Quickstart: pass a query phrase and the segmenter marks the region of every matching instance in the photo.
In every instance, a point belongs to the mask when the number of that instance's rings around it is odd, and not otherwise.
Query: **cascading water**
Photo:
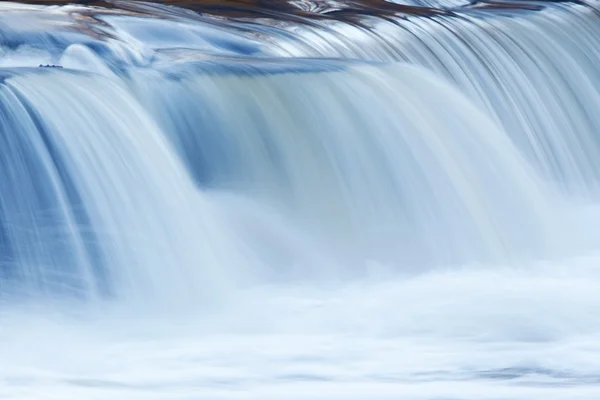
[[[348,398],[483,398],[569,398],[597,398],[600,321],[595,310],[600,307],[596,194],[600,178],[598,37],[600,23],[594,4],[414,2],[408,5],[381,1],[280,3],[173,1],[172,5],[114,0],[91,5],[46,6],[3,3],[0,8],[0,398],[16,398]]]
[[[341,23],[332,28],[312,27],[301,34],[305,39],[303,48],[293,46],[285,52],[295,56],[338,56],[387,61],[397,60],[423,66],[456,83],[464,93],[483,106],[543,175],[553,180],[568,193],[588,196],[597,194],[600,171],[596,162],[600,154],[600,145],[597,135],[599,129],[596,111],[600,105],[600,76],[597,71],[600,55],[596,39],[600,34],[596,11],[587,5],[546,4],[543,12],[520,10],[508,12],[506,16],[499,16],[487,10],[474,7],[456,15],[429,18],[383,19],[368,19],[367,24],[371,29]],[[330,39],[329,35],[359,38],[370,45],[358,46],[348,39],[341,42]]]
[[[395,263],[408,269],[423,262],[436,265],[493,258],[497,260],[523,251],[530,252],[553,241],[544,232],[553,231],[546,225],[551,213],[540,184],[503,133],[485,116],[451,87],[420,70],[402,67],[388,69],[377,67],[352,67],[343,71],[256,76],[206,75],[197,72],[177,80],[141,74],[137,76],[138,97],[149,100],[153,116],[158,115],[200,185],[224,187],[261,197],[266,202],[273,202],[295,218],[315,225],[319,232],[326,232],[326,243],[345,243],[341,254]],[[432,120],[428,110],[438,110],[437,118]]]
[[[52,71],[40,74],[25,74],[6,79],[3,88],[7,90],[6,116],[12,128],[4,131],[7,143],[21,139],[26,144],[6,147],[8,185],[3,192],[16,195],[3,202],[4,241],[9,261],[6,269],[9,275],[3,283],[18,287],[22,285],[30,292],[73,292],[93,299],[103,294],[101,289],[117,290],[116,294],[140,296],[145,291],[144,302],[159,297],[168,298],[189,296],[189,291],[212,290],[211,286],[218,286],[225,269],[218,260],[222,248],[221,237],[227,236],[225,222],[211,222],[216,212],[210,202],[197,192],[156,125],[123,87],[106,79]],[[23,121],[29,129],[15,129]],[[236,257],[228,247],[227,258]],[[228,246],[236,240],[226,239]]]

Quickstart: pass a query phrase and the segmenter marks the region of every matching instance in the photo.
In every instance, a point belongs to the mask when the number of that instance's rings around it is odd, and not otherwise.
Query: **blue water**
[[[77,6],[46,7],[4,2],[0,9],[0,398],[76,398],[447,399],[594,399],[598,398],[600,317],[598,209],[600,73],[599,26],[593,4],[536,3],[536,7],[496,9],[437,3],[437,16],[356,14],[362,24],[315,15],[236,19],[141,3],[116,3],[117,9]]]

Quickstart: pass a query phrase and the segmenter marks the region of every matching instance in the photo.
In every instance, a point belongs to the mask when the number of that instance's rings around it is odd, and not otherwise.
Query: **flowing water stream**
[[[598,399],[600,392],[600,12],[597,2],[478,2],[436,1],[386,2],[381,0],[292,2],[200,1],[133,2],[114,0],[65,5],[58,2],[0,3],[0,399]]]

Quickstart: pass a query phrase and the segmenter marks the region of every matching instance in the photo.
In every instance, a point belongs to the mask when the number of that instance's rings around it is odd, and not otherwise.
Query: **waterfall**
[[[211,192],[236,193],[262,202],[290,221],[293,241],[307,231],[327,244],[328,251],[350,260],[369,260],[396,265],[402,273],[427,266],[479,261],[498,261],[545,252],[559,240],[545,233],[552,230],[552,202],[546,200],[547,190],[502,131],[455,89],[424,70],[412,67],[353,66],[330,72],[228,73],[213,74],[197,68],[178,75],[145,72],[131,73],[131,80],[116,80],[67,71],[22,72],[6,78],[3,84],[5,191],[15,195],[3,202],[2,216],[7,282],[22,284],[28,291],[73,291],[94,298],[111,291],[121,297],[185,298],[215,289],[234,277],[249,273],[271,276],[340,276],[360,274],[360,261],[353,271],[319,271],[314,268],[338,268],[313,262],[291,268],[292,262],[282,262],[274,238],[269,249],[250,250],[228,229],[238,210],[227,210],[227,201],[211,200]],[[283,245],[301,249],[300,243]]]
[[[7,27],[1,99],[3,199],[1,204],[2,284],[4,292],[77,296],[88,299],[129,298],[139,302],[190,303],[190,299],[220,297],[239,282],[364,276],[373,261],[396,273],[415,273],[469,263],[503,263],[571,254],[573,242],[588,242],[579,234],[562,234],[574,227],[566,201],[553,188],[557,180],[569,194],[593,194],[598,175],[595,108],[600,102],[594,63],[598,54],[589,35],[597,30],[591,10],[583,6],[551,5],[540,11],[522,10],[499,16],[467,7],[457,15],[393,19],[365,16],[370,28],[338,21],[309,24],[304,20],[261,31],[234,21],[228,25],[161,7],[148,9],[141,3],[129,11],[93,14],[93,20],[82,32],[78,16],[90,11],[76,6],[58,8],[44,23],[59,28],[42,34],[13,22],[43,15],[45,8],[12,6],[1,20]],[[29,64],[44,60],[64,68],[37,68]],[[165,19],[140,18],[147,12],[159,14]],[[557,50],[564,55],[556,62],[547,62]],[[76,32],[64,30],[65,20]],[[283,32],[295,27],[294,36]]]
[[[597,11],[590,6],[582,4],[544,3],[543,10],[511,9],[500,14],[493,7],[458,10],[456,14],[435,16],[428,18],[368,18],[359,25],[340,23],[294,28],[300,35],[282,47],[281,53],[290,56],[346,57],[384,61],[402,61],[423,66],[454,83],[476,103],[481,104],[543,176],[553,181],[566,193],[597,196],[600,179],[600,170],[596,161],[600,155],[600,145],[597,134],[600,128],[596,112],[600,104],[600,74],[597,69],[600,57],[596,39],[600,34]]]
[[[226,250],[227,261],[236,264],[235,240],[223,220],[216,221],[217,207],[193,186],[176,155],[156,124],[126,89],[117,82],[73,72],[16,73],[2,84],[2,127],[3,193],[11,195],[2,200],[3,287],[14,285],[22,291],[83,296],[92,299],[111,294],[145,302],[197,298],[194,294],[219,291],[225,282],[227,264],[220,259]]]
[[[156,75],[136,74],[135,90],[162,124],[200,186],[223,187],[257,196],[325,232],[327,242],[341,242],[342,252],[364,249],[357,257],[396,263],[410,269],[424,263],[442,265],[475,260],[498,260],[548,245],[553,240],[544,233],[553,230],[546,224],[553,220],[544,187],[504,134],[492,121],[452,87],[422,69],[411,67],[354,66],[341,71],[309,73],[245,74],[218,74],[186,73],[182,78],[166,80]]]
[[[597,2],[418,0],[255,0],[76,1],[72,4],[31,0],[24,3],[0,2],[0,399],[156,398],[365,399],[375,398],[456,399],[528,398],[597,400],[600,363],[599,195],[600,183],[600,28]]]

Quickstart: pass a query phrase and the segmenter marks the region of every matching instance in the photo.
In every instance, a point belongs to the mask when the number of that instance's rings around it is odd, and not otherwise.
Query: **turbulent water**
[[[254,2],[167,1],[162,4],[114,0],[85,5],[0,4],[0,399],[235,399],[596,399],[600,397],[600,62],[600,9],[597,3],[414,1],[408,3],[367,0],[355,2]]]

